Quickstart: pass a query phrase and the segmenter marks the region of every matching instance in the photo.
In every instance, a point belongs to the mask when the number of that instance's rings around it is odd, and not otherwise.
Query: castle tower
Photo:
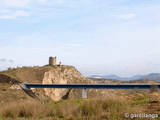
[[[56,57],[49,57],[49,65],[56,65]]]

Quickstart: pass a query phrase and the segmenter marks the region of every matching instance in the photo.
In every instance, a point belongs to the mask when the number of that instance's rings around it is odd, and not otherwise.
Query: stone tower
[[[56,65],[56,57],[49,57],[49,65]]]

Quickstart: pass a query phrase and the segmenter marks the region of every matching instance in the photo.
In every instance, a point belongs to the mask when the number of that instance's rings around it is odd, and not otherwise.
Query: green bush
[[[148,104],[148,102],[146,101],[140,101],[136,102],[133,102],[132,105],[139,105],[144,104]]]

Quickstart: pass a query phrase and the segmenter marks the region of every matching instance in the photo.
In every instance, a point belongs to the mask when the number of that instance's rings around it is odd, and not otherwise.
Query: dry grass
[[[129,101],[128,100],[120,99],[120,97],[115,96],[110,98],[104,99],[90,99],[82,100],[84,99],[74,100],[65,100],[54,102],[56,101],[51,101],[47,103],[44,103],[44,104],[34,100],[29,99],[31,100],[16,101],[0,103],[0,119],[4,120],[14,120],[12,119],[21,120],[131,120],[131,118],[125,118],[124,115],[126,113],[132,114],[151,113],[159,114],[158,110],[157,105],[153,106],[154,107],[150,109],[148,103],[142,104],[142,102],[148,101],[152,94],[141,95],[141,97],[139,93],[134,95],[135,96],[133,100]],[[136,118],[136,120],[149,120],[152,118]],[[156,118],[156,120],[160,119]]]
[[[0,117],[3,119],[25,119],[47,119],[45,120],[53,119],[58,120],[56,119],[73,120],[81,120],[85,119],[90,120],[94,120],[92,119],[98,120],[102,119],[107,120],[121,120],[125,119],[124,114],[125,113],[134,113],[137,111],[133,109],[132,110],[129,104],[123,101],[115,99],[96,99],[94,100],[67,100],[56,102],[51,102],[43,104],[34,100],[32,101],[21,101],[5,103],[1,104],[0,113]]]

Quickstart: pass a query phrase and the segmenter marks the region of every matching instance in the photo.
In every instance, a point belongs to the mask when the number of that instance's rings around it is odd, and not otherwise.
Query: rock
[[[13,85],[7,89],[14,89],[21,90],[21,87],[18,85]]]
[[[62,76],[58,74],[54,71],[48,71],[50,72],[46,72],[44,75],[43,83],[41,84],[66,84],[67,82],[67,80],[60,77]],[[62,99],[62,97],[66,95],[69,91],[69,89],[52,89],[44,88],[45,92],[45,94],[51,97],[54,101],[58,101]]]
[[[72,66],[66,66],[62,65],[64,66],[58,67],[59,66],[53,67],[55,69],[52,69],[44,73],[44,80],[43,78],[42,84],[96,84],[96,82],[92,80],[86,78],[81,75],[81,73],[80,73]],[[59,101],[59,100],[67,98],[69,94],[70,90],[71,89],[59,89],[55,88],[55,89],[48,88],[44,88],[45,92],[46,95],[51,97],[53,101]]]
[[[104,95],[106,94],[106,91],[100,91],[102,92],[99,94]]]

